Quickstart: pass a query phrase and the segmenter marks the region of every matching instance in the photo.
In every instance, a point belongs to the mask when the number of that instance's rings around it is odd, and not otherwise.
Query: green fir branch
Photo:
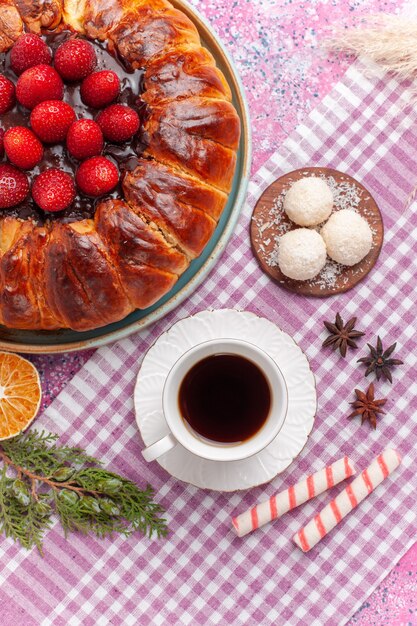
[[[28,549],[36,546],[41,554],[45,532],[51,527],[54,514],[58,517],[66,535],[72,532],[95,535],[102,538],[118,533],[127,536],[136,531],[148,536],[164,537],[168,533],[165,519],[161,516],[165,510],[153,500],[154,492],[150,485],[143,491],[133,482],[117,474],[104,469],[96,458],[89,456],[81,448],[58,445],[58,435],[34,430],[2,442],[0,448],[0,459],[3,463],[0,476],[0,531]]]
[[[50,475],[64,464],[68,463],[77,465],[94,463],[92,464],[101,465],[99,460],[86,454],[82,448],[62,446],[57,445],[58,435],[42,431],[40,432],[35,430],[27,432],[24,436],[18,436],[2,442],[1,446],[7,455],[15,465],[23,466],[31,472],[46,475]]]

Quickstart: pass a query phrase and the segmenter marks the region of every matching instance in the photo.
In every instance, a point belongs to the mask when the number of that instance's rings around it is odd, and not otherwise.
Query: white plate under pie
[[[138,377],[134,393],[136,419],[144,444],[148,446],[165,436],[169,431],[162,409],[162,394],[165,380],[174,363],[188,350],[201,342],[221,338],[243,339],[256,345],[276,361],[284,376],[288,390],[288,412],[284,423],[278,435],[264,450],[249,458],[238,461],[221,462],[207,460],[194,455],[179,444],[174,448],[157,459],[158,463],[175,478],[199,487],[219,491],[231,491],[247,489],[267,482],[286,469],[304,448],[313,426],[317,405],[315,380],[306,356],[292,338],[270,321],[249,312],[224,309],[215,311],[203,311],[176,323],[167,332],[163,333],[145,355]]]

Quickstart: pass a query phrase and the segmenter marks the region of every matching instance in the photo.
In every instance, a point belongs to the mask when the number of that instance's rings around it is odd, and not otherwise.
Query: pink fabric
[[[279,145],[316,102],[321,100],[347,67],[347,62],[331,61],[326,55],[317,53],[317,45],[330,22],[349,24],[365,13],[375,11],[393,11],[402,5],[398,0],[358,0],[353,3],[347,0],[336,0],[329,5],[328,0],[318,0],[308,6],[299,0],[257,0],[253,2],[218,0],[211,2],[195,0],[195,4],[212,22],[236,59],[248,92],[251,108],[254,132],[254,172]],[[417,546],[395,569],[361,613],[355,616],[352,623],[368,626],[378,623],[393,625],[406,623],[416,615]],[[41,372],[46,407],[92,353],[90,352],[52,357],[38,357],[34,359]]]
[[[344,623],[414,539],[417,512],[414,497],[417,455],[415,375],[417,348],[415,311],[417,262],[417,206],[403,209],[416,178],[417,142],[416,113],[407,108],[406,86],[385,78],[368,79],[354,66],[265,166],[253,177],[247,204],[234,236],[218,266],[185,304],[142,334],[97,351],[39,420],[37,425],[52,429],[99,456],[115,469],[142,483],[151,482],[157,490],[157,497],[167,508],[171,534],[167,541],[158,542],[136,537],[104,541],[75,536],[66,542],[58,525],[48,533],[46,558],[42,561],[35,552],[27,554],[5,539],[1,545],[0,600],[12,595],[19,612],[15,619],[28,617],[41,624],[80,623],[202,624],[293,624],[297,626]],[[134,420],[132,394],[135,376],[145,349],[176,319],[205,308],[222,306],[248,309],[266,317],[294,336],[308,355],[317,380],[319,409],[312,435],[296,463],[269,484],[242,494],[221,494],[200,490],[171,479],[156,463],[146,464],[140,456],[141,443]],[[328,164],[359,177],[374,195],[384,214],[386,241],[377,267],[357,289],[338,297],[315,301],[284,292],[261,273],[250,251],[247,233],[252,207],[264,188],[281,173],[308,163]],[[365,468],[376,454],[389,445],[399,450],[404,460],[394,480],[388,480],[313,550],[306,555],[293,546],[291,537],[328,497],[327,493],[241,541],[230,528],[230,517],[346,453],[359,468]],[[367,384],[355,353],[345,360],[322,349],[323,319],[331,319],[339,309],[344,315],[359,315],[371,342],[378,331],[386,342],[398,340],[398,352],[406,364],[395,372],[394,385],[378,384],[380,394],[389,393],[389,408],[376,433],[346,419],[353,387]]]

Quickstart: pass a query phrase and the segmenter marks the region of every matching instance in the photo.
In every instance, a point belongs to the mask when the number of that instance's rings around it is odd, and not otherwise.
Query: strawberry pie
[[[59,1],[29,5],[21,0],[6,0],[0,6],[0,323],[10,328],[90,330],[122,319],[135,309],[148,308],[169,291],[194,258],[199,256],[211,237],[227,201],[233,178],[240,133],[240,120],[231,101],[231,90],[209,52],[201,46],[199,33],[187,16],[164,0]]]

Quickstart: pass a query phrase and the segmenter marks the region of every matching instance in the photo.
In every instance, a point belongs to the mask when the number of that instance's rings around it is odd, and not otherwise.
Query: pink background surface
[[[318,46],[332,24],[343,25],[355,24],[363,15],[374,12],[395,12],[401,8],[402,2],[398,0],[244,0],[194,0],[193,4],[209,19],[233,56],[243,79],[251,111],[254,146],[253,173],[274,152],[302,119],[326,94],[343,74],[350,61],[346,59],[330,58]],[[394,567],[392,572],[351,620],[348,625],[377,626],[417,625],[417,544]],[[31,359],[40,370],[44,392],[43,407],[47,406],[90,356],[92,351],[57,356],[39,356]],[[365,599],[368,590],[363,590]]]

